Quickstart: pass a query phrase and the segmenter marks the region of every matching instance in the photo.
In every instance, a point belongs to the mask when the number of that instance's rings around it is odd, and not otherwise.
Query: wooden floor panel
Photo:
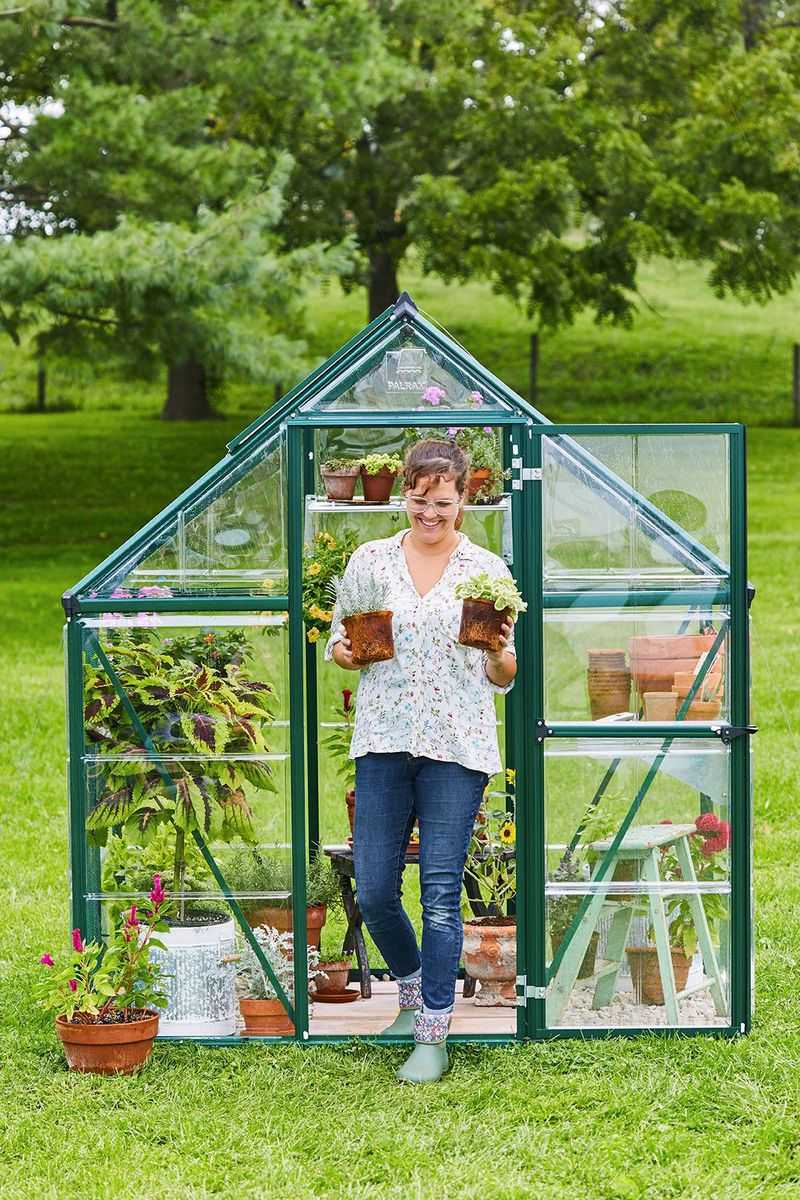
[[[372,997],[368,999],[361,998],[351,1003],[335,1005],[314,1002],[309,1028],[311,1034],[364,1035],[380,1033],[394,1018],[398,1010],[396,983],[375,980],[372,986]],[[475,1007],[474,998],[465,1000],[461,994],[462,985],[460,981],[457,986],[455,1011],[451,1025],[451,1034],[514,1034],[516,1030],[516,1010],[508,1007]]]

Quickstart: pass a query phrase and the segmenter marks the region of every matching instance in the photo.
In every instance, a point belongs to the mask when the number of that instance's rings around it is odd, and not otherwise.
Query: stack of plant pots
[[[675,719],[680,706],[692,687],[701,657],[712,649],[716,636],[714,632],[700,634],[683,634],[633,637],[630,641],[631,673],[638,693],[642,700],[647,720],[670,721]],[[700,693],[692,703],[685,717],[691,720],[713,720],[721,710],[722,660],[719,656],[704,680]]]
[[[621,649],[588,650],[587,688],[592,720],[598,720],[614,714],[627,711],[630,703],[631,672],[626,663],[625,651]]]

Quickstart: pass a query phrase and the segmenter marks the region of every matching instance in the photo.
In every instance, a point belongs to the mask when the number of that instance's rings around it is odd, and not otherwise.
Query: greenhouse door
[[[528,427],[519,482],[527,531],[521,572],[515,572],[529,605],[521,637],[526,727],[522,777],[518,779],[518,803],[524,811],[518,846],[526,972],[517,978],[528,1036],[546,1037],[653,1031],[745,1033],[750,1021],[750,834],[748,612],[745,530],[745,437],[741,425],[615,426],[554,425]]]

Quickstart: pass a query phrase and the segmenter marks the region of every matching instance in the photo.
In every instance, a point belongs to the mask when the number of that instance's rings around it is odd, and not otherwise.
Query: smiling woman
[[[411,447],[405,458],[403,483],[409,527],[390,537],[361,544],[351,557],[342,582],[354,588],[379,587],[392,617],[394,652],[389,659],[364,666],[359,683],[355,725],[350,752],[356,763],[355,870],[361,913],[374,940],[397,979],[401,1012],[386,1032],[414,1034],[415,1050],[397,1075],[402,1082],[436,1082],[449,1067],[445,1044],[454,1003],[455,984],[463,938],[460,896],[465,859],[475,817],[490,776],[501,769],[493,695],[510,690],[516,671],[512,622],[503,625],[498,649],[485,652],[458,643],[462,604],[456,593],[457,584],[478,574],[511,580],[507,566],[498,556],[472,543],[459,529],[469,473],[469,458],[455,442],[426,439]],[[397,864],[416,818],[420,829],[420,879],[423,913],[423,953],[401,901]],[[346,669],[360,669],[337,602],[326,657]]]

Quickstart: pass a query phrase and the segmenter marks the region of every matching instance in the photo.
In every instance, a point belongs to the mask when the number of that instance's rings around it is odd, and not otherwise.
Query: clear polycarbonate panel
[[[671,435],[626,434],[617,436],[560,436],[542,439],[544,573],[546,590],[696,586],[726,579],[729,539],[728,438],[725,434]]]
[[[694,722],[727,719],[729,714],[728,643],[729,611],[719,606],[680,606],[671,604],[653,607],[593,608],[575,606],[569,609],[545,610],[543,631],[546,720],[570,722],[638,718],[651,721],[673,721],[685,709],[681,719]],[[706,669],[702,681],[698,683],[700,671]],[[724,635],[714,654],[720,632]]]
[[[285,594],[287,588],[285,435],[279,434],[230,468],[221,481],[191,502],[114,572],[93,594],[105,597],[220,595]]]
[[[442,351],[425,345],[409,335],[396,345],[366,359],[358,377],[343,390],[334,382],[304,407],[335,411],[376,412],[411,410],[471,409],[480,407],[508,409],[507,405],[468,372],[447,357]]]
[[[545,747],[545,802],[546,870],[549,883],[592,886],[591,881],[609,843],[624,825],[626,842],[659,840],[664,835],[683,838],[692,850],[695,873],[701,883],[724,880],[729,877],[729,850],[731,831],[729,749],[720,740],[633,738],[550,738]],[[611,862],[611,881],[604,867],[601,886],[624,887],[628,872],[612,880],[619,863]]]
[[[548,983],[546,1007],[548,1027],[578,1029],[717,1028],[730,1026],[730,889],[724,886],[713,888],[677,884],[673,887],[640,884],[627,892],[607,895],[548,886],[545,915]]]
[[[84,621],[84,771],[88,799],[87,838],[101,847],[101,891],[134,895],[146,889],[157,872],[181,900],[220,894],[220,885],[193,838],[192,829],[199,830],[235,894],[256,899],[261,893],[287,902],[291,895],[287,639],[286,618],[277,614],[182,616],[162,614],[112,615]],[[96,639],[136,717],[132,719],[100,655]]]

